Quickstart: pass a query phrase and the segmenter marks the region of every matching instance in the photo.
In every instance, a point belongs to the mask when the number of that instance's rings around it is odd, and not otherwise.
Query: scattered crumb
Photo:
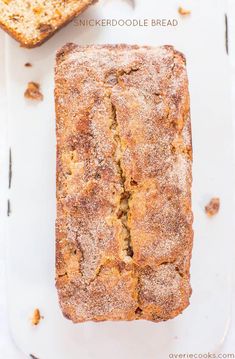
[[[178,9],[178,13],[183,16],[188,15],[192,14],[191,13],[191,11],[183,8],[180,6]]]
[[[41,319],[43,319],[43,317],[42,317],[38,308],[37,307],[34,311],[33,316],[31,319],[32,326],[33,325],[38,325]]]
[[[40,85],[37,83],[33,82],[29,82],[28,85],[28,86],[24,93],[25,98],[32,100],[41,101],[43,100],[43,96],[41,92],[40,91]]]
[[[32,67],[32,64],[29,62],[27,62],[23,65],[26,67]]]
[[[212,198],[209,203],[205,206],[205,211],[208,216],[211,217],[217,214],[220,208],[220,199],[218,198]]]
[[[134,9],[135,7],[135,0],[126,0],[129,5]],[[97,1],[98,1],[99,0],[97,0]]]

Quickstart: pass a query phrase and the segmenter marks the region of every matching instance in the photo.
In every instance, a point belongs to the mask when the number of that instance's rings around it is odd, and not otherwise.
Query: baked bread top
[[[57,54],[55,74],[55,99],[57,123],[57,188],[56,259],[57,273],[56,282],[63,314],[75,322],[85,321],[146,319],[154,321],[166,320],[179,314],[188,304],[191,291],[189,280],[189,269],[192,245],[191,176],[192,151],[188,85],[184,56],[171,46],[145,47],[122,45],[79,46],[67,43]]]
[[[20,42],[23,47],[31,48],[39,45],[54,34],[56,31],[70,21],[81,12],[94,1],[92,0],[16,0],[0,0],[0,26],[19,42]]]

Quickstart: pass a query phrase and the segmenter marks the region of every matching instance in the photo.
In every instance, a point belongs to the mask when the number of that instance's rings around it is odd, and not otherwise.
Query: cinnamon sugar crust
[[[153,47],[122,45],[78,46],[74,44],[67,44],[57,53],[55,75],[55,100],[57,124],[57,210],[56,233],[56,283],[61,307],[65,316],[75,322],[91,321],[145,319],[157,322],[173,318],[188,306],[191,289],[189,281],[189,271],[193,236],[191,202],[191,173],[192,153],[188,83],[184,56],[171,46]]]

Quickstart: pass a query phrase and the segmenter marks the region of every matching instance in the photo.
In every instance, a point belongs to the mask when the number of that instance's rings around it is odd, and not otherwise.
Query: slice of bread
[[[50,37],[60,28],[70,21],[81,12],[94,1],[92,0],[0,0],[0,26],[25,47],[30,48],[38,46]]]

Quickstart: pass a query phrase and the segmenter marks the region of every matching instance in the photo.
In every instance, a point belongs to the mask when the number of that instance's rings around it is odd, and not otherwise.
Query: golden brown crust
[[[96,0],[84,0],[77,2],[77,6],[71,10],[67,15],[63,14],[61,19],[54,21],[53,17],[55,14],[50,18],[48,18],[45,24],[37,25],[38,21],[37,19],[38,15],[36,14],[31,14],[32,25],[30,27],[30,31],[35,34],[27,34],[26,28],[25,31],[21,29],[17,30],[14,25],[9,22],[10,20],[8,15],[3,17],[3,13],[8,4],[1,4],[5,1],[0,0],[0,4],[2,8],[0,8],[0,12],[2,12],[2,15],[0,15],[0,27],[5,31],[13,38],[20,43],[22,47],[29,48],[33,48],[41,45],[51,37],[59,30],[65,26],[70,22],[77,16],[82,12],[85,11],[88,6],[92,4]],[[25,10],[21,10],[19,6],[19,13],[25,13]],[[32,4],[36,1],[31,1]],[[69,8],[69,3],[67,5]],[[55,12],[56,14],[56,7]]]
[[[169,45],[156,48],[125,45],[78,46],[73,44],[67,44],[57,53],[55,99],[57,122],[57,166],[56,281],[60,302],[64,315],[75,322],[88,321],[145,319],[155,321],[167,320],[179,314],[188,305],[191,292],[189,281],[189,269],[192,245],[191,178],[192,151],[188,86],[184,56]]]

